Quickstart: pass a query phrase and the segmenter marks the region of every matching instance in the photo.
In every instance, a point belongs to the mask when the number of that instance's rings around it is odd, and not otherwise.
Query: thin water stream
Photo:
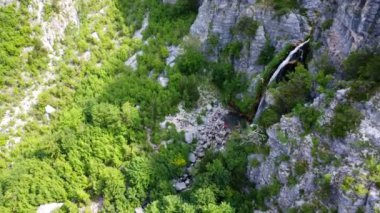
[[[287,57],[278,67],[271,77],[267,85],[266,86],[267,89],[269,85],[270,85],[275,81],[277,80],[278,76],[280,76],[284,70],[287,70],[285,68],[299,51],[303,51],[302,49],[308,42],[309,44],[310,39],[309,39],[304,42],[298,45],[295,49],[291,51]],[[262,96],[258,107],[253,121],[254,121],[255,124],[263,112],[267,107],[268,104],[266,103],[265,98],[265,91]]]

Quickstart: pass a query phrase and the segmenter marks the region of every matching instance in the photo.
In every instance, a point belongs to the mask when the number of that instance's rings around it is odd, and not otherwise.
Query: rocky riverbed
[[[195,149],[188,155],[189,164],[186,168],[184,175],[178,179],[173,181],[173,185],[177,191],[182,191],[188,188],[191,183],[191,171],[198,161],[200,161],[204,156],[207,149],[222,150],[227,139],[231,131],[226,119],[229,115],[230,112],[215,98],[216,96],[210,92],[201,91],[201,96],[197,108],[189,112],[185,111],[182,106],[179,106],[179,112],[175,115],[166,117],[165,121],[161,123],[161,128],[166,128],[167,124],[170,123],[174,124],[178,131],[183,131],[185,135],[185,139],[186,143],[195,143]]]

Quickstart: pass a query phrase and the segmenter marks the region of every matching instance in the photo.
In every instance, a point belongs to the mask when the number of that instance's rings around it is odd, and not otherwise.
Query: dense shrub
[[[352,52],[344,62],[344,69],[346,73],[349,80],[358,79],[362,77],[362,72],[365,67],[367,63],[373,56],[374,55],[370,52],[366,51],[362,51],[362,52]]]
[[[283,15],[294,9],[298,9],[299,5],[297,0],[260,0],[256,2],[272,6],[276,11],[278,15]]]
[[[176,69],[185,74],[185,75],[196,74],[201,73],[206,67],[206,60],[202,53],[194,48],[187,48],[184,54],[179,56],[176,61]]]
[[[207,40],[207,42],[210,46],[212,48],[218,47],[217,46],[219,43],[219,37],[217,35],[213,34],[209,36]]]
[[[164,41],[169,44],[178,44],[181,40],[189,31],[189,29],[194,20],[196,16],[197,10],[197,4],[198,4],[196,0],[179,0],[175,5],[167,4],[162,4],[162,1],[158,0],[145,0],[149,2],[149,18],[150,18],[148,27],[144,33],[144,39],[150,36],[154,36],[158,37]]]
[[[270,41],[268,39],[265,44],[264,49],[261,51],[259,56],[257,60],[257,64],[261,65],[265,65],[267,64],[273,59],[275,51],[275,47],[271,45]]]
[[[188,77],[183,77],[181,78],[178,86],[179,86],[179,90],[178,90],[182,96],[182,101],[183,99],[185,103],[185,107],[189,109],[190,108],[194,107],[196,105],[196,101],[199,99],[200,95],[198,89],[198,82],[197,78],[193,75],[192,75]]]
[[[253,193],[256,193],[250,186],[245,175],[246,169],[248,165],[247,155],[258,150],[261,146],[252,144],[252,140],[249,138],[242,137],[242,135],[234,134],[227,143],[224,152],[208,152],[196,168],[194,175],[194,181],[192,191],[193,193],[197,194],[201,192],[199,189],[203,189],[205,186],[209,186],[209,188],[214,194],[215,199],[217,202],[221,200],[227,202],[239,212],[250,212],[254,209],[251,202],[254,197]],[[208,195],[206,200],[213,200],[213,197]],[[252,193],[248,193],[241,191],[244,187],[244,191],[251,190]],[[206,192],[202,194],[205,196]]]
[[[360,112],[348,104],[339,104],[335,109],[334,116],[331,121],[329,127],[329,132],[331,136],[339,138],[345,137],[347,134],[355,130],[360,124],[362,116]]]
[[[380,187],[380,164],[376,160],[372,158],[373,159],[369,159],[367,163],[370,172],[370,176],[369,179],[374,182],[375,182],[376,186]]]
[[[232,66],[230,64],[218,63],[212,63],[209,68],[211,72],[213,81],[218,88],[223,89],[225,85],[227,85],[229,80],[231,80],[232,79],[234,75],[234,71]]]
[[[322,28],[322,30],[326,30],[330,29],[330,28],[332,25],[334,20],[333,19],[329,19],[325,21],[324,21],[321,26]]]
[[[255,209],[267,210],[266,203],[265,205],[265,200],[270,197],[275,196],[280,192],[282,186],[280,182],[277,180],[273,180],[271,183],[265,186],[258,190],[254,193],[254,203]]]
[[[348,92],[348,97],[356,101],[364,101],[368,100],[374,95],[376,91],[378,86],[376,83],[377,82],[362,80],[355,80],[357,81],[353,81],[350,86],[350,90]]]
[[[257,28],[259,27],[259,23],[251,18],[247,17],[242,17],[238,22],[231,30],[233,34],[242,33],[247,36],[250,37],[254,37],[256,34]]]
[[[232,42],[227,44],[225,48],[222,51],[222,56],[227,60],[231,60],[229,61],[233,62],[233,60],[240,57],[240,53],[243,47],[243,44],[239,41],[234,41]]]
[[[113,129],[117,128],[121,126],[121,116],[119,108],[113,105],[105,103],[101,103],[99,104],[98,104],[93,107],[91,115],[92,115],[92,120],[94,124],[94,125],[99,126],[104,128]]]
[[[348,96],[354,100],[359,101],[364,101],[369,99],[378,90],[380,83],[380,78],[378,72],[380,68],[380,55],[376,52],[372,52],[368,50],[363,51],[355,52],[350,54],[348,58],[344,62],[344,68],[347,75],[347,79],[352,81],[351,88],[348,94]]]
[[[371,52],[368,50],[364,51],[356,52],[351,53],[349,57],[345,60],[344,65],[345,70],[347,74],[347,78],[352,81],[351,89],[347,95],[354,100],[359,101],[364,101],[369,99],[379,88],[380,78],[378,74],[378,70],[380,69],[380,65],[379,61],[380,59],[380,55],[376,52]]]
[[[247,90],[249,82],[245,74],[241,73],[235,72],[231,64],[227,63],[223,63],[219,62],[220,63],[210,63],[208,68],[211,73],[213,83],[220,89],[222,98],[225,102],[234,105],[243,113],[247,113],[251,111],[252,105],[252,101],[250,101],[248,97],[245,93]],[[245,97],[237,97],[238,94],[245,94],[245,96]]]
[[[38,205],[51,202],[66,202],[61,211],[77,211],[76,207],[85,205],[100,197],[103,199],[103,212],[132,212],[136,206],[141,206],[150,191],[160,197],[174,192],[171,181],[182,173],[187,160],[189,146],[181,141],[175,141],[164,150],[157,150],[157,155],[152,150],[152,146],[148,144],[146,127],[151,133],[149,142],[161,141],[161,130],[157,128],[158,124],[165,115],[175,112],[179,102],[189,96],[192,100],[197,87],[193,77],[167,70],[169,77],[175,79],[165,88],[161,87],[154,77],[148,78],[149,71],[161,72],[166,68],[165,60],[168,55],[167,45],[178,44],[186,33],[195,16],[195,8],[189,4],[196,1],[179,1],[179,5],[163,6],[159,0],[133,1],[120,1],[119,7],[129,6],[126,13],[117,10],[111,1],[80,1],[78,6],[81,28],[68,27],[64,42],[66,53],[61,57],[62,63],[55,64],[59,80],[43,98],[45,102],[59,108],[46,126],[43,122],[25,126],[24,142],[9,152],[9,158],[0,158],[0,212],[35,212]],[[45,53],[38,39],[29,41],[32,31],[37,38],[39,29],[30,29],[28,12],[22,2],[18,11],[11,7],[0,7],[1,26],[0,39],[0,74],[5,70],[13,70],[12,75],[23,65],[20,60],[26,59],[25,69],[38,73],[42,70],[44,61],[39,60]],[[131,29],[138,29],[147,8],[151,8],[151,22],[145,36],[156,35],[142,49],[144,56],[138,57],[138,66],[134,73],[124,66],[124,62],[142,43],[130,38]],[[82,61],[76,56],[87,50],[92,52],[90,61]],[[84,18],[91,12],[98,10],[104,8],[106,16],[94,16],[90,19]],[[93,30],[97,31],[102,42],[96,43],[87,37]],[[33,46],[35,51],[28,53],[26,58],[20,56],[25,46]],[[186,78],[182,95],[177,88],[182,76]],[[11,86],[9,79],[0,75],[1,88],[4,82]],[[129,26],[124,26],[122,13],[127,16],[126,21]],[[174,132],[165,141],[178,137]],[[121,48],[116,48],[112,41],[117,41]],[[46,8],[53,13],[55,8]],[[106,26],[107,32],[101,31]]]
[[[262,114],[259,119],[258,122],[259,125],[265,128],[267,128],[276,123],[280,121],[281,116],[276,110],[271,107],[267,109],[262,113]]]
[[[41,70],[38,68],[44,68],[41,58],[47,54],[36,44],[36,48],[28,54],[22,54],[23,47],[34,46],[34,43],[30,36],[32,32],[29,22],[29,18],[27,10],[27,5],[21,4],[19,9],[15,4],[11,4],[5,7],[0,7],[0,48],[0,89],[3,89],[3,86],[23,86],[19,84],[20,78],[20,74],[23,70],[28,74],[38,74]],[[26,64],[23,62],[26,56],[28,60],[29,58],[34,61],[30,61]],[[0,94],[0,101],[1,99],[4,94]],[[22,66],[27,66],[22,69],[21,71]]]
[[[314,127],[316,127],[318,118],[319,118],[321,114],[322,113],[313,107],[305,107],[299,106],[295,108],[295,112],[298,116],[299,117],[301,122],[304,129],[307,133],[313,130]]]
[[[300,176],[304,174],[308,171],[308,162],[305,160],[299,160],[301,161],[296,161],[294,168],[295,175]]]
[[[301,65],[296,67],[294,72],[288,74],[286,77],[289,80],[280,82],[276,85],[273,91],[274,96],[275,100],[276,109],[283,114],[289,112],[298,104],[303,104],[308,98],[312,88],[312,77],[310,73]]]

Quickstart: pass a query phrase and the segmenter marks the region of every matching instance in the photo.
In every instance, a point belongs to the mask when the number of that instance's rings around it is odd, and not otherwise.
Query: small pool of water
[[[238,114],[233,112],[230,112],[224,116],[223,119],[226,128],[233,129],[239,128],[248,125],[246,118]]]

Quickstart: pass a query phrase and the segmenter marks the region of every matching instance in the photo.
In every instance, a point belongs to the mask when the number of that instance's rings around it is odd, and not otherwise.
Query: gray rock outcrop
[[[281,209],[297,208],[306,202],[315,201],[323,203],[327,208],[336,209],[340,212],[355,212],[362,208],[367,212],[374,212],[380,205],[379,195],[380,191],[371,180],[369,169],[367,165],[367,156],[379,156],[379,142],[378,138],[380,118],[376,115],[380,112],[380,92],[365,103],[355,105],[361,112],[363,118],[357,130],[351,133],[344,138],[338,139],[331,138],[320,132],[314,132],[304,135],[303,127],[299,119],[293,116],[283,116],[280,122],[269,128],[267,132],[269,138],[267,143],[270,147],[270,152],[268,156],[254,154],[248,157],[249,162],[254,160],[259,162],[259,166],[248,166],[247,175],[258,189],[267,186],[278,180],[281,185],[281,189],[277,196],[267,201],[267,206],[273,206],[276,202]],[[317,98],[312,105],[322,110],[323,116],[317,121],[323,126],[328,125],[338,103],[344,103],[347,90],[339,90],[331,102],[321,96]],[[319,193],[323,192],[324,187],[328,187],[330,195],[329,200],[322,200]],[[323,186],[319,183],[326,175],[330,175],[328,186]],[[304,173],[298,175],[295,169],[304,164]],[[347,186],[343,186],[350,176],[354,181]],[[359,146],[360,141],[367,141]]]
[[[200,7],[197,18],[191,28],[191,35],[199,39],[205,49],[209,48],[206,40],[211,36],[217,36],[219,44],[216,49],[221,50],[229,43],[236,40],[245,43],[240,56],[234,63],[235,70],[245,72],[251,76],[262,71],[263,66],[257,65],[256,62],[260,53],[263,49],[267,38],[275,47],[277,51],[284,47],[287,43],[296,43],[304,40],[306,36],[310,34],[311,28],[308,23],[307,18],[295,13],[291,13],[277,18],[275,12],[270,8],[256,4],[255,1],[238,0],[234,1],[222,0],[205,0]],[[247,37],[240,35],[234,35],[231,30],[244,16],[258,22],[260,26],[258,28],[255,36],[251,37]],[[211,56],[212,59],[218,56]],[[217,54],[221,51],[216,51]]]
[[[205,50],[209,55],[210,59],[217,60],[219,51],[232,41],[241,41],[244,45],[239,57],[234,63],[235,70],[244,72],[252,76],[262,71],[263,67],[256,64],[259,53],[263,50],[266,38],[275,47],[277,52],[288,43],[294,44],[304,40],[308,35],[312,34],[314,42],[323,44],[321,50],[315,50],[317,57],[327,50],[332,61],[337,67],[350,52],[360,48],[380,46],[380,0],[361,0],[363,1],[349,0],[324,1],[316,0],[303,0],[299,2],[299,8],[304,8],[302,13],[298,10],[294,10],[284,15],[279,16],[273,9],[265,5],[258,3],[254,0],[204,0],[200,6],[198,15],[190,30],[192,36],[200,40]],[[234,35],[231,30],[243,17],[247,17],[258,22],[260,26],[257,30],[256,35],[252,37],[248,37],[240,35]],[[217,50],[210,54],[209,47],[207,40],[212,37],[216,37],[218,40]],[[327,22],[331,22],[331,26],[325,26]]]
[[[0,7],[4,7],[14,2],[14,0],[0,0]]]

